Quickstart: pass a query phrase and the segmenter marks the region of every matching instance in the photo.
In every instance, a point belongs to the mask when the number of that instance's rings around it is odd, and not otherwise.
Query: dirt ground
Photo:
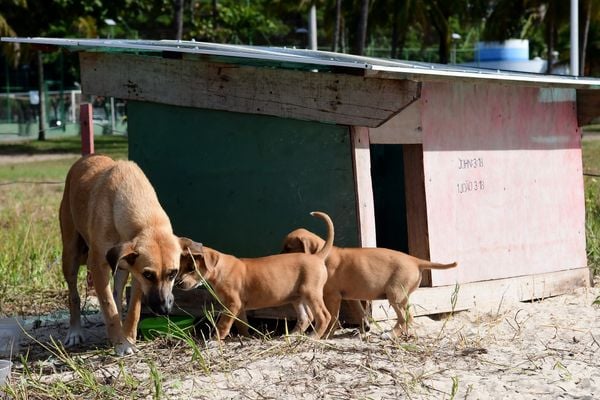
[[[460,312],[440,321],[418,316],[412,326],[413,337],[407,340],[383,340],[379,334],[392,326],[390,322],[374,324],[370,333],[362,337],[352,330],[341,331],[332,339],[316,341],[304,337],[234,338],[219,346],[193,346],[183,341],[159,339],[139,342],[137,355],[120,359],[93,348],[107,349],[104,328],[100,315],[92,311],[86,318],[86,331],[89,341],[86,348],[74,350],[70,353],[92,370],[99,381],[111,381],[122,375],[121,365],[141,383],[123,392],[125,397],[154,398],[149,380],[151,367],[158,368],[163,398],[182,398],[231,399],[235,398],[270,399],[296,398],[309,399],[391,399],[402,398],[425,399],[506,399],[595,399],[600,397],[600,308],[592,303],[600,294],[600,288],[580,288],[568,294],[533,302],[500,304],[492,308]],[[37,341],[44,343],[51,336],[61,340],[66,334],[68,315],[64,314],[47,317],[25,319],[25,325],[33,338],[24,340],[23,349],[29,348],[30,368],[40,368],[40,382],[66,382],[79,378],[64,361],[48,353]],[[13,371],[13,380],[23,376],[23,367],[17,363]]]

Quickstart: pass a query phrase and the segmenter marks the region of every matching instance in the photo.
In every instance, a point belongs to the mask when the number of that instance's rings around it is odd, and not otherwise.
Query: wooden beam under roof
[[[344,74],[262,68],[186,59],[169,59],[157,57],[116,53],[109,54],[103,53],[81,52],[80,57],[83,94],[108,96],[131,100],[155,102],[179,106],[258,114],[355,126],[376,127],[382,124],[417,99],[419,94],[419,83],[407,80],[376,79]]]

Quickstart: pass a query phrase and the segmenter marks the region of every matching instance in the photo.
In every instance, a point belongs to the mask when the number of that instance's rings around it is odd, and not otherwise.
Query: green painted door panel
[[[140,165],[154,186],[162,205],[170,217],[176,234],[192,238],[220,251],[241,256],[252,257],[280,252],[282,237],[295,228],[304,227],[321,235],[325,235],[325,223],[309,215],[309,211],[320,210],[327,212],[333,219],[336,229],[336,244],[342,246],[358,246],[356,207],[350,137],[347,127],[266,116],[177,107],[145,102],[129,102],[128,107],[129,141],[129,157]]]

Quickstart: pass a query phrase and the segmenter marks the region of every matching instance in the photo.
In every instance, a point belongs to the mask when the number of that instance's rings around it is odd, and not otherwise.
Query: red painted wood
[[[459,268],[446,271],[432,270],[432,285],[437,286],[529,275],[585,267],[587,263],[585,248],[585,219],[580,134],[577,123],[574,91],[569,89],[552,89],[459,83],[429,83],[424,85],[422,93],[424,166],[430,251],[431,259],[440,262],[459,261]]]
[[[92,118],[93,114],[92,105],[88,103],[82,103],[80,106],[80,119],[81,131],[82,151],[82,155],[93,154],[94,152],[94,140],[93,123]]]

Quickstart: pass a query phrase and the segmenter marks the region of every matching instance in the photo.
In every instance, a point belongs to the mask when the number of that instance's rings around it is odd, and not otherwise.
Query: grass
[[[65,286],[60,266],[61,248],[58,220],[58,209],[64,186],[64,179],[69,168],[80,153],[80,144],[78,136],[39,142],[35,141],[29,142],[4,144],[0,145],[0,155],[35,154],[67,154],[66,158],[34,162],[0,164],[0,315],[21,315],[40,314],[65,307]],[[127,139],[121,136],[103,136],[97,138],[96,147],[98,153],[107,153],[114,157],[123,159],[127,157]]]
[[[47,141],[25,141],[0,144],[0,155],[18,155],[27,154],[31,155],[40,154],[59,154],[68,153],[78,155],[81,153],[81,143],[79,135],[59,138],[46,140]],[[95,152],[105,154],[117,158],[126,158],[128,148],[127,137],[118,135],[104,135],[95,137]]]
[[[583,150],[582,154],[584,169],[584,179],[585,197],[586,219],[586,235],[588,263],[594,275],[600,275],[600,140],[583,141]]]

